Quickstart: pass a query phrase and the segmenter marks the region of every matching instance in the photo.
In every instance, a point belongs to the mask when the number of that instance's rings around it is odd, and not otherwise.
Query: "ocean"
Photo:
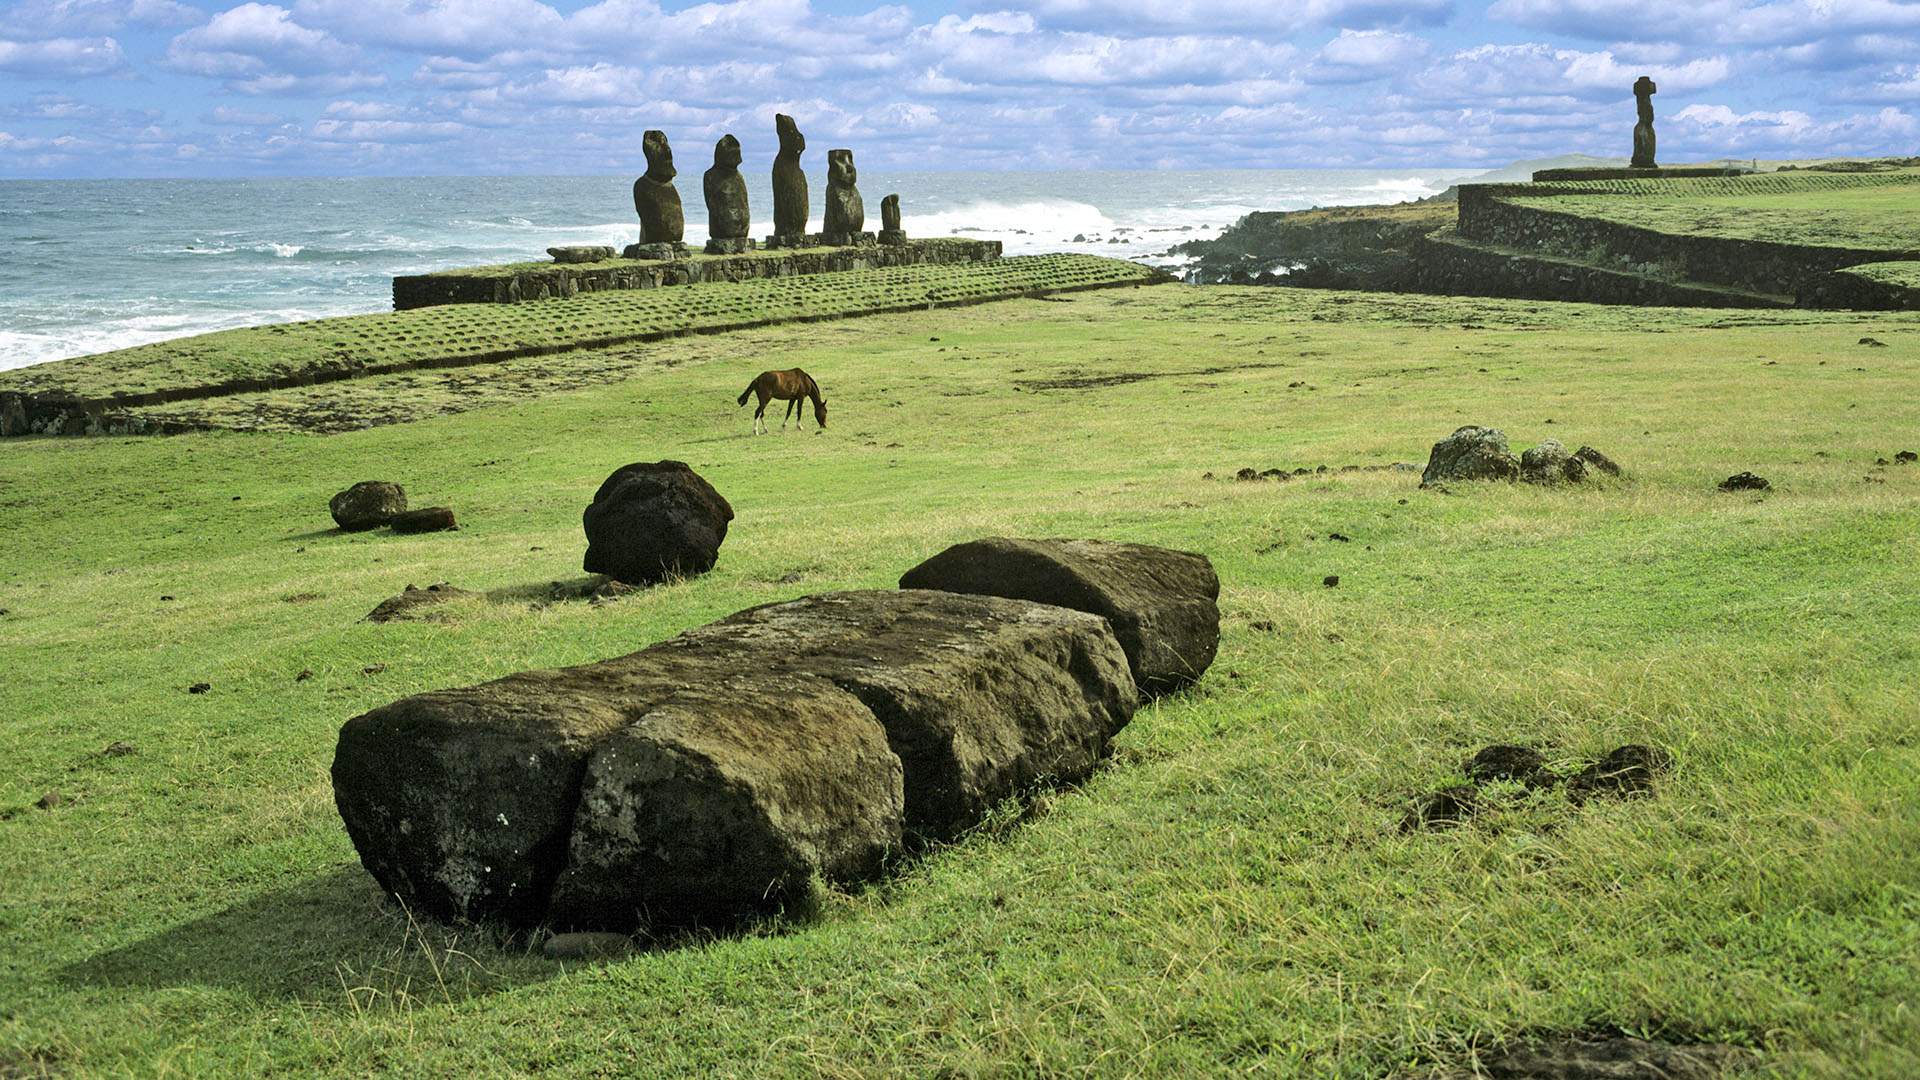
[[[624,245],[638,239],[629,177],[461,177],[107,181],[0,181],[0,370],[237,326],[387,310],[392,275],[545,257],[546,247],[564,244]],[[1434,194],[1469,173],[1457,170],[950,173],[860,171],[870,228],[878,228],[880,197],[898,192],[909,236],[961,235],[1002,240],[1008,255],[1077,250],[1173,266],[1172,245],[1213,236],[1249,211],[1401,201]],[[705,241],[699,169],[679,176],[691,246]],[[770,231],[772,198],[763,170],[748,170],[756,236]],[[825,183],[824,160],[810,162],[816,230]]]

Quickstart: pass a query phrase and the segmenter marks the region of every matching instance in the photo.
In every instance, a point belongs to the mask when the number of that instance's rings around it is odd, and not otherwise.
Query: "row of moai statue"
[[[792,248],[813,246],[902,245],[907,239],[901,225],[899,195],[887,195],[882,203],[882,226],[878,236],[865,230],[864,202],[857,188],[857,173],[851,149],[830,149],[824,227],[818,236],[808,236],[809,198],[808,180],[799,160],[807,145],[792,116],[775,116],[780,148],[773,165],[774,231],[765,241],[767,248]],[[634,183],[634,203],[642,225],[640,243],[626,249],[629,258],[676,259],[685,255],[683,206],[673,182],[677,174],[666,134],[649,129],[642,140],[648,171]],[[750,236],[751,215],[746,184],[739,171],[742,157],[739,141],[728,133],[716,143],[713,166],[703,175],[703,191],[708,213],[709,237],[705,250],[708,254],[737,254],[756,248]]]

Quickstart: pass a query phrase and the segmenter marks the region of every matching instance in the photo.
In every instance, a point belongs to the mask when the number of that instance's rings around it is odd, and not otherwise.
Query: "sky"
[[[233,4],[160,0],[20,0],[0,6],[0,177],[529,174],[570,175],[638,172],[642,131],[659,127],[673,139],[682,172],[697,176],[721,133],[737,133],[752,161],[772,154],[774,112],[796,115],[820,169],[828,146],[854,146],[862,163],[897,170],[989,170],[1492,166],[1573,152],[1624,158],[1631,150],[1634,78],[1655,78],[1662,161],[1920,153],[1920,0],[1083,0],[881,5],[855,0],[746,0],[693,4],[639,0],[293,0]]]

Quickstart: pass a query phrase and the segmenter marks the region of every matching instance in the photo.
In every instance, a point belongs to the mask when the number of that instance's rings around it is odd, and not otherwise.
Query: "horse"
[[[754,434],[761,434],[764,430],[764,414],[770,399],[780,399],[788,402],[788,408],[781,424],[784,430],[787,418],[793,418],[797,431],[803,422],[802,399],[810,399],[813,405],[817,423],[820,428],[826,427],[826,404],[816,381],[800,368],[779,371],[771,370],[763,372],[753,380],[738,398],[738,404],[743,407],[751,396],[758,395],[759,404],[754,417]]]

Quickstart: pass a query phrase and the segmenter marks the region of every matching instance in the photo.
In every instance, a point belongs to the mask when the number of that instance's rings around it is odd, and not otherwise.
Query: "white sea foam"
[[[270,250],[277,258],[293,258],[305,250],[304,245],[275,243],[269,242],[263,250]]]
[[[0,370],[15,369],[49,361],[122,349],[176,338],[236,328],[382,310],[387,304],[360,304],[323,308],[281,308],[277,309],[132,316],[40,333],[0,330]]]

